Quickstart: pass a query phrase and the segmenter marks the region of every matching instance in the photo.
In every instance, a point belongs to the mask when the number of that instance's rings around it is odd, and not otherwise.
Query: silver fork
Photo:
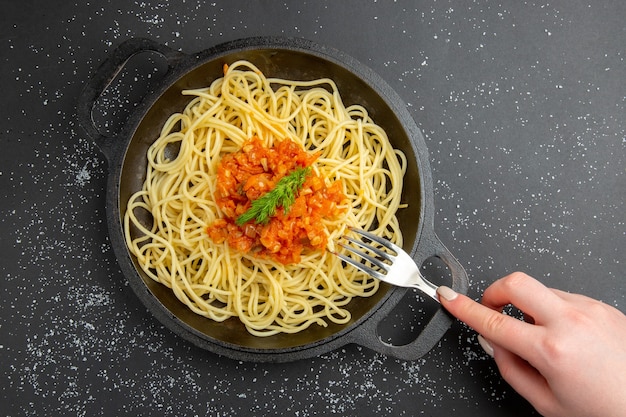
[[[393,285],[418,289],[438,302],[439,300],[436,292],[437,286],[425,279],[413,259],[403,249],[387,240],[366,231],[348,226],[350,230],[372,242],[370,244],[346,235],[341,237],[366,251],[361,251],[340,241],[337,244],[373,266],[369,266],[363,262],[337,252],[332,252],[345,262],[364,272],[372,277]]]

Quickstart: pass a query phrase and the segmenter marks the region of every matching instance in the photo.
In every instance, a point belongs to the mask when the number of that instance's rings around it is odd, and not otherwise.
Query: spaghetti
[[[218,322],[236,316],[252,335],[268,336],[278,333],[296,333],[314,324],[325,326],[330,322],[346,324],[351,318],[346,306],[353,297],[369,297],[377,291],[379,282],[344,264],[328,250],[335,250],[334,242],[349,225],[369,230],[402,246],[402,236],[396,216],[397,210],[402,207],[400,200],[406,164],[405,154],[392,148],[383,129],[374,123],[363,106],[357,105],[345,106],[332,79],[297,81],[266,77],[249,61],[237,61],[224,69],[224,75],[206,88],[182,91],[193,98],[182,112],[173,114],[165,123],[159,136],[147,152],[148,165],[143,188],[129,198],[124,218],[124,226],[127,245],[144,272],[152,279],[172,289],[176,297],[194,312]],[[219,202],[218,166],[227,155],[239,152],[252,137],[270,149],[287,140],[316,157],[310,166],[315,176],[344,197],[335,202],[338,209],[328,216],[315,219],[321,225],[326,248],[304,248],[294,263],[237,249],[229,244],[227,239],[215,239],[209,236],[210,227],[228,218]]]

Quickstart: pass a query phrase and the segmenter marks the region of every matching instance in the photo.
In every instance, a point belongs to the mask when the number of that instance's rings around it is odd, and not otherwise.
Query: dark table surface
[[[326,415],[533,416],[534,409],[501,380],[492,361],[481,351],[471,330],[456,322],[437,346],[417,361],[402,361],[351,345],[316,358],[281,364],[239,362],[201,349],[170,332],[148,312],[131,290],[119,268],[107,236],[105,201],[107,170],[105,159],[76,123],[76,101],[86,80],[119,43],[131,37],[148,37],[190,54],[226,41],[249,36],[275,35],[306,38],[341,50],[374,69],[399,93],[426,138],[434,181],[435,227],[439,237],[464,265],[470,278],[470,295],[477,299],[492,281],[515,270],[524,270],[548,285],[598,298],[625,311],[625,201],[626,3],[621,0],[605,1],[502,2],[474,1],[214,1],[125,1],[63,2],[4,1],[0,29],[0,108],[5,121],[0,133],[0,232],[1,250],[0,399],[3,415]]]

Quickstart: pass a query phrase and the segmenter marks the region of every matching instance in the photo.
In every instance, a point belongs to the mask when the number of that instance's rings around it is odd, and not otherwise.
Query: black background
[[[240,363],[200,349],[172,334],[148,313],[127,285],[109,245],[105,218],[106,160],[76,124],[75,105],[83,85],[117,45],[130,37],[148,37],[190,54],[241,37],[268,35],[303,37],[341,50],[374,69],[399,93],[426,137],[435,187],[435,231],[465,267],[470,277],[470,295],[477,299],[490,282],[515,270],[524,270],[552,287],[588,294],[626,311],[624,292],[626,99],[625,31],[626,5],[623,1],[490,2],[486,1],[214,1],[101,1],[83,2],[4,1],[0,29],[0,109],[4,122],[0,132],[0,234],[1,248],[0,401],[5,415],[325,415],[528,416],[535,411],[501,380],[491,360],[479,349],[473,332],[457,322],[433,350],[417,361],[403,362],[351,345],[318,358],[283,364]],[[125,89],[103,100],[103,116],[125,114]],[[137,74],[137,85],[152,81],[153,75]]]

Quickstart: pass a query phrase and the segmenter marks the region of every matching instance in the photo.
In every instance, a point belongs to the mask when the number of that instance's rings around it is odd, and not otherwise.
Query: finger
[[[523,312],[528,314],[534,318],[535,322],[539,324],[544,323],[551,318],[555,316],[555,309],[563,300],[551,290],[535,279],[523,273],[518,272],[509,275],[496,281],[485,290],[481,301],[483,305],[495,310],[502,311],[503,307],[509,304],[513,305]]]
[[[499,371],[504,380],[521,395],[525,398],[538,410],[546,410],[550,405],[554,403],[554,396],[546,380],[540,372],[525,360],[512,352],[496,344],[489,342],[493,348],[494,358]]]
[[[523,357],[531,355],[535,348],[534,341],[541,336],[542,328],[526,323],[510,316],[505,315],[488,307],[476,302],[461,294],[452,295],[452,290],[446,287],[439,287],[438,291],[441,303],[449,312],[475,330],[485,338]]]

